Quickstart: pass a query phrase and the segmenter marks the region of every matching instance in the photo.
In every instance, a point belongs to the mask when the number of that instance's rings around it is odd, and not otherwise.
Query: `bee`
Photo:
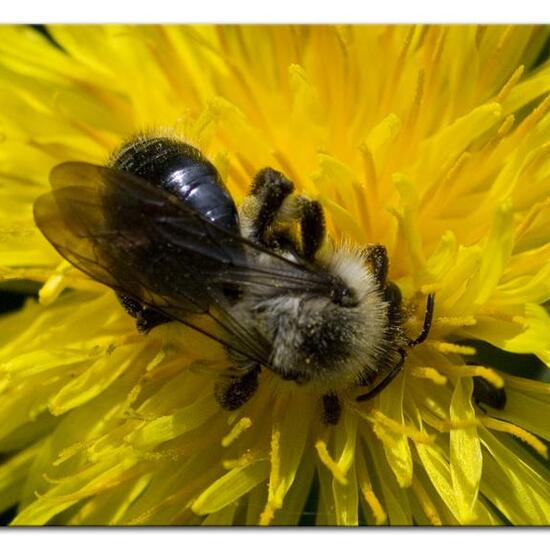
[[[338,393],[353,385],[366,388],[356,401],[364,401],[377,395],[401,371],[408,349],[422,343],[429,334],[434,306],[434,295],[428,295],[422,333],[413,340],[405,334],[401,295],[397,286],[388,280],[388,259],[385,247],[379,244],[360,249],[328,242],[321,203],[294,193],[294,184],[283,174],[271,168],[261,169],[253,179],[249,196],[238,210],[214,165],[196,148],[173,137],[143,136],[127,142],[114,153],[107,167],[77,161],[57,165],[50,174],[52,191],[36,199],[33,213],[38,228],[64,258],[92,278],[114,289],[122,305],[136,320],[137,330],[146,333],[159,324],[176,320],[210,337],[224,346],[230,365],[215,383],[215,397],[222,409],[237,410],[255,394],[261,369],[267,369],[284,380],[319,387],[325,424],[337,424],[342,409]],[[199,320],[207,316],[209,329]]]

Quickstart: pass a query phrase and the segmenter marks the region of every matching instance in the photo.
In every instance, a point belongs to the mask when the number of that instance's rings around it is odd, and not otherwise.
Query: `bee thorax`
[[[331,296],[281,291],[269,294],[255,293],[245,296],[237,306],[239,318],[251,320],[251,329],[259,332],[263,338],[271,344],[269,368],[282,378],[300,383],[310,382],[320,386],[333,388],[348,385],[360,379],[366,369],[375,372],[386,349],[385,340],[388,312],[388,306],[375,284],[364,267],[350,271],[349,266],[339,260],[338,265],[346,265],[348,272],[360,275],[359,280],[354,279],[343,294],[344,299],[336,300]],[[335,277],[344,280],[337,267],[333,272]],[[352,257],[351,261],[361,262],[359,258]]]

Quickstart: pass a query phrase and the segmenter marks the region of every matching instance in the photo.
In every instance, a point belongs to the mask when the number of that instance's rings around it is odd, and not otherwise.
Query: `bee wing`
[[[152,186],[142,179],[125,172],[86,163],[70,162],[55,167],[50,176],[53,191],[39,198],[34,204],[34,215],[37,225],[48,240],[66,259],[96,280],[148,303],[162,305],[165,299],[177,299],[178,307],[186,314],[207,313],[210,304],[206,284],[209,280],[209,276],[231,261],[230,242],[214,238],[208,233],[211,225],[203,218],[172,195]],[[200,270],[194,269],[189,260],[190,256],[201,261]]]
[[[227,286],[243,284],[312,291],[328,284],[314,272],[261,248],[255,244],[214,224],[176,197],[131,174],[114,169],[78,162],[60,164],[51,173],[52,192],[38,198],[34,206],[34,215],[37,226],[54,247],[71,263],[94,279],[204,333],[245,356],[264,364],[269,362],[270,344],[257,333],[253,333],[230,314],[230,303],[225,293]],[[205,314],[211,317],[221,332],[207,331],[189,318],[196,314]],[[253,260],[259,250],[271,255],[273,260],[267,268]]]

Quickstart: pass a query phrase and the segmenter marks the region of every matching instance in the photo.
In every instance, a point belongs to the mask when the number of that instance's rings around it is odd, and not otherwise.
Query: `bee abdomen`
[[[233,200],[222,181],[214,165],[204,157],[199,150],[186,143],[167,137],[144,137],[126,144],[113,156],[112,166],[140,177],[174,195],[211,221],[227,230],[239,233],[239,224],[237,210]]]

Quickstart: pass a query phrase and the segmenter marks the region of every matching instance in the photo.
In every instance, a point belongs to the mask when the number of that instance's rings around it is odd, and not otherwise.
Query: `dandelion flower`
[[[550,367],[550,317],[544,305],[550,298],[550,65],[544,54],[547,26],[125,26],[48,26],[51,39],[29,27],[0,28],[0,199],[0,276],[6,286],[16,281],[40,282],[39,302],[30,298],[20,311],[1,317],[0,382],[0,509],[18,506],[13,525],[58,524],[279,524],[314,523],[322,525],[391,524],[550,524],[550,477],[548,467],[550,384],[508,374],[480,361],[478,350],[487,344],[511,354],[531,354]],[[402,291],[410,316],[405,329],[413,335],[421,328],[426,294],[436,293],[436,311],[429,339],[409,353],[402,373],[371,402],[344,399],[341,421],[335,426],[324,426],[316,393],[263,371],[258,393],[237,412],[222,411],[213,397],[212,366],[226,361],[221,347],[175,322],[140,335],[111,290],[91,280],[62,260],[33,225],[32,206],[36,197],[48,190],[48,171],[61,161],[78,160],[102,164],[129,135],[155,128],[169,129],[200,148],[215,164],[237,202],[241,203],[257,170],[269,165],[287,174],[301,192],[325,206],[331,239],[385,245],[390,257],[390,277]],[[472,397],[474,377],[506,390],[507,402],[503,410],[476,406]]]

